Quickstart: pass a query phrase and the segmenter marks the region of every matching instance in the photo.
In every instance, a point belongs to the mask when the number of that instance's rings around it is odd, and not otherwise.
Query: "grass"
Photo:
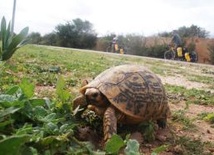
[[[214,77],[207,76],[193,75],[195,76],[190,76],[189,75],[188,80],[196,82],[198,82],[210,85],[210,88],[214,88]]]
[[[214,104],[214,97],[213,93],[212,93],[209,91],[201,90],[193,88],[194,89],[185,89],[187,88],[180,86],[167,85],[169,84],[165,85],[166,89],[169,94],[180,94],[181,99],[186,100],[186,103],[189,104],[194,104],[205,105],[209,105],[213,106]]]
[[[74,49],[62,48],[43,46],[27,45],[16,52],[10,60],[4,64],[0,64],[0,94],[4,93],[10,88],[23,82],[22,79],[28,79],[36,88],[35,96],[44,98],[48,98],[56,103],[55,108],[53,107],[47,110],[37,107],[37,110],[33,109],[31,113],[42,114],[47,113],[51,115],[55,113],[61,117],[67,111],[63,111],[63,105],[61,100],[65,100],[65,99],[69,91],[70,97],[68,101],[69,107],[73,98],[77,96],[81,83],[82,79],[92,80],[101,72],[110,67],[122,64],[140,64],[145,66],[150,69],[155,73],[162,76],[173,76],[176,74],[181,74],[193,81],[208,84],[210,89],[214,89],[212,78],[204,75],[191,74],[192,70],[188,72],[187,68],[191,69],[192,66],[184,63],[179,64],[175,62],[168,62],[141,57],[130,57],[126,55],[112,54],[101,52],[92,52]],[[214,94],[206,90],[196,89],[187,89],[184,87],[166,84],[164,85],[168,94],[174,96],[178,102],[182,101],[185,102],[188,109],[188,104],[196,104],[214,106]],[[200,141],[190,139],[186,139],[182,136],[176,137],[174,146],[181,145],[181,154],[187,154],[191,153],[196,154],[203,154],[204,143]],[[50,117],[51,122],[44,125],[43,129],[50,135],[50,139],[46,139],[41,143],[50,143],[54,136],[51,136],[54,132],[58,132],[58,128],[62,131],[61,127],[56,126],[55,122],[60,121],[57,123],[65,124],[69,122],[69,120],[63,120],[63,122],[54,117]],[[172,119],[172,123],[182,123],[185,131],[189,128],[195,128],[191,121],[185,114],[185,109],[173,113]],[[60,88],[63,93],[59,101],[59,94],[55,93],[59,77],[63,77],[65,85],[65,88]],[[209,122],[213,122],[213,114],[202,114],[197,118],[205,119]],[[66,142],[67,135],[65,131],[64,135],[57,136],[58,139],[63,138],[59,136],[64,136]],[[23,132],[29,128],[34,128],[33,127],[23,126]],[[202,70],[207,68],[205,67],[201,66]],[[69,148],[72,152],[74,148]],[[42,126],[41,121],[38,125]],[[38,89],[42,89],[39,92]],[[56,113],[60,111],[61,113]],[[42,131],[38,133],[41,134]],[[86,144],[81,144],[81,146]]]
[[[184,125],[183,128],[185,130],[194,130],[194,126],[195,127],[192,120],[190,119],[186,116],[185,115],[185,110],[179,110],[175,112],[174,112],[172,116],[173,123],[174,122],[179,122],[183,124]]]
[[[204,143],[199,140],[201,139],[193,140],[192,140],[186,137],[181,137],[177,139],[176,142],[176,143],[181,145],[179,145],[179,149],[177,151],[178,154],[189,155],[189,154],[200,155],[209,155],[209,153],[204,152],[204,150],[200,148],[206,147],[205,146],[205,144]]]

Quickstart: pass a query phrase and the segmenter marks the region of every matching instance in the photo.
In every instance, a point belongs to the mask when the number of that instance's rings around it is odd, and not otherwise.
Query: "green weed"
[[[193,75],[195,76],[190,76],[189,75],[188,80],[196,82],[198,82],[210,85],[210,86],[214,86],[213,84],[214,82],[214,78],[212,77],[207,76]]]
[[[192,154],[197,155],[209,155],[209,153],[207,154],[208,153],[204,153],[204,150],[205,144],[199,140],[191,140],[190,138],[186,137],[180,137],[176,140],[175,144],[176,142],[177,146],[180,146],[180,150],[176,153],[186,155]]]
[[[199,119],[201,119],[211,123],[212,124],[214,124],[214,113],[202,113],[198,115]]]
[[[181,86],[177,86],[169,85],[167,83],[166,88],[167,92],[171,94],[181,94],[183,97],[183,101],[184,99],[187,103],[188,104],[192,104],[209,105],[213,105],[214,103],[214,95],[213,93],[209,91],[199,90],[194,88],[192,89],[186,89],[186,88]]]
[[[195,125],[194,125],[192,120],[191,120],[186,116],[185,115],[185,110],[179,110],[175,112],[174,112],[172,116],[172,120],[175,122],[179,122],[183,124],[185,126],[183,127],[185,130],[189,130],[192,129],[190,130],[194,129]]]

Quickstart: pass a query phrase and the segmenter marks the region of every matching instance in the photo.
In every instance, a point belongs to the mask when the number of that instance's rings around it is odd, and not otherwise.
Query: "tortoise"
[[[169,116],[170,112],[164,87],[159,77],[149,70],[144,67],[140,65],[130,65],[122,65],[111,68],[106,70],[100,74],[93,80],[89,83],[85,83],[80,90],[81,95],[74,99],[73,104],[74,109],[78,106],[82,107],[86,107],[94,112],[103,118],[103,123],[104,141],[106,142],[113,134],[117,133],[117,123],[132,124],[138,124],[147,121],[156,121],[160,128],[166,128],[167,117]]]

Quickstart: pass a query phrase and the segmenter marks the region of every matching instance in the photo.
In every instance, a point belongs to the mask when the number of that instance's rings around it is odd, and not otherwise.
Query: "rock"
[[[181,145],[177,145],[174,147],[174,151],[177,153],[182,153],[183,151]]]
[[[130,139],[134,139],[138,141],[139,144],[143,143],[143,137],[141,133],[139,132],[135,132],[131,134]]]
[[[164,135],[158,135],[157,134],[156,139],[162,142],[165,142],[167,139],[168,138]]]
[[[207,130],[207,133],[211,134],[210,130]]]
[[[213,153],[214,152],[214,148],[209,148],[209,151]]]

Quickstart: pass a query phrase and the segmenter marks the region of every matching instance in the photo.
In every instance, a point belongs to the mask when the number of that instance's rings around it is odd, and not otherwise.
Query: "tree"
[[[39,44],[41,42],[42,38],[40,33],[36,32],[32,32],[32,33],[28,35],[28,37],[30,41],[30,43],[35,44]]]
[[[82,21],[81,19],[77,18],[78,19],[74,19],[72,22],[68,22],[65,24],[60,24],[54,29],[56,29],[56,33],[59,45],[65,47],[84,48],[89,48],[89,49],[93,48],[96,44],[97,35],[93,29],[92,30],[93,26],[89,21]]]
[[[191,25],[190,27],[186,27],[184,26],[179,28],[178,31],[178,32],[181,36],[182,37],[194,37],[207,38],[209,36],[209,32],[202,28],[195,25]]]
[[[199,27],[195,25],[191,25],[190,27],[183,26],[178,28],[177,30],[179,35],[182,37],[192,37],[207,38],[209,36],[209,32],[207,31],[203,28]],[[162,37],[171,37],[172,32],[163,32],[161,33],[157,34]]]
[[[57,42],[57,37],[56,33],[52,32],[52,33],[47,34],[42,37],[42,41],[41,44],[49,45],[53,45],[57,46],[58,45]]]

